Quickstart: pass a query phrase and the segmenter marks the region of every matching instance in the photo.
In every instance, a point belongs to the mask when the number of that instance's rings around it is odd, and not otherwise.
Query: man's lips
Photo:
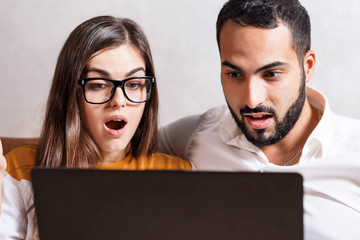
[[[257,129],[262,129],[266,128],[270,124],[271,120],[273,117],[273,115],[268,113],[245,113],[244,116],[246,120],[252,128]]]

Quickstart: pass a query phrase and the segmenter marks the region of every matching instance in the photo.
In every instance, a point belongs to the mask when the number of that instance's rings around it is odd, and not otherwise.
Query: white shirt
[[[160,129],[160,150],[169,154],[174,154],[191,161],[197,170],[222,171],[287,172],[297,172],[303,175],[304,181],[304,213],[305,239],[330,239],[343,240],[360,239],[360,121],[337,115],[331,111],[324,96],[316,90],[307,87],[307,96],[311,105],[323,112],[321,120],[307,140],[298,163],[293,166],[278,166],[269,162],[265,154],[257,147],[248,141],[236,124],[228,110],[227,106],[222,106],[211,109],[202,115],[187,117]]]

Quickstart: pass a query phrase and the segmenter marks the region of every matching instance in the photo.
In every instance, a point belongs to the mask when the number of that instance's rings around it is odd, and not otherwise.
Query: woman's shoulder
[[[146,169],[153,169],[172,170],[191,170],[192,166],[190,162],[176,156],[173,156],[161,153],[153,153],[148,156],[144,157],[142,157],[139,159],[144,165]]]
[[[35,144],[31,144],[27,145],[24,145],[16,148],[12,150],[7,154],[6,153],[5,158],[7,161],[7,167],[6,172],[19,181],[23,179],[25,180],[29,180],[30,182],[31,176],[31,171],[34,167],[36,165],[35,163],[35,159],[37,151],[37,145]]]

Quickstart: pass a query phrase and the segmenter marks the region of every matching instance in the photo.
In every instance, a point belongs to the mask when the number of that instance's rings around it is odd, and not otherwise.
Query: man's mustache
[[[251,108],[247,106],[243,108],[240,109],[240,115],[242,115],[246,113],[248,114],[253,113],[257,113],[261,112],[264,113],[268,113],[272,115],[275,115],[276,113],[275,109],[273,109],[273,108],[260,105],[255,108]]]

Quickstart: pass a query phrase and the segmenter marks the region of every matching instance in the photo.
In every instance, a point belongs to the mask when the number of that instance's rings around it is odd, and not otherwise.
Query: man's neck
[[[283,165],[289,161],[289,165],[293,165],[299,161],[301,154],[301,152],[308,138],[317,125],[319,120],[318,110],[309,104],[308,100],[306,98],[303,109],[299,118],[293,129],[288,133],[286,137],[277,143],[268,146],[264,146],[260,148],[268,158],[269,162],[273,163],[277,165]]]

